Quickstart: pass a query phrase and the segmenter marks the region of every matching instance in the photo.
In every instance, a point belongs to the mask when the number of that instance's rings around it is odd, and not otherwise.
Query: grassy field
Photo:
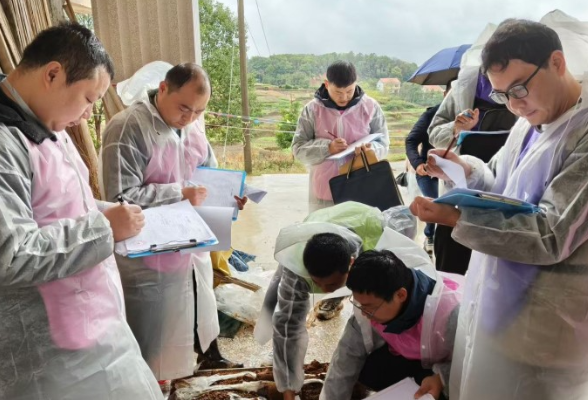
[[[306,173],[304,166],[293,158],[290,149],[285,150],[278,147],[274,132],[277,128],[277,122],[265,122],[254,126],[251,132],[252,138],[253,175],[257,175],[269,173]],[[289,107],[291,102],[299,102],[302,106],[312,99],[314,95],[314,90],[282,90],[274,88],[261,86],[256,89],[257,100],[261,111],[255,116],[261,119],[280,121],[280,110]],[[404,139],[420,115],[424,111],[424,107],[414,106],[410,108],[391,111],[384,111],[386,118],[390,140],[389,161],[400,161],[405,158]],[[243,169],[244,164],[243,145],[230,145],[225,148],[222,144],[213,143],[213,147],[221,166],[225,168],[238,169]],[[384,110],[392,107],[386,107],[388,99],[379,93],[367,91],[370,95],[380,102]]]

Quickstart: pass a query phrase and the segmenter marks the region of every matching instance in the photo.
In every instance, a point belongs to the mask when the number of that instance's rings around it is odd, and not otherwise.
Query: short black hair
[[[507,19],[501,23],[485,45],[482,51],[482,73],[486,74],[491,67],[498,66],[503,70],[507,68],[510,61],[517,59],[536,66],[544,66],[551,55],[554,51],[563,49],[562,44],[556,32],[544,24],[532,21],[521,19]]]
[[[168,71],[165,77],[165,81],[168,85],[169,91],[172,92],[178,90],[187,83],[194,80],[202,83],[198,87],[198,94],[202,95],[206,94],[210,89],[211,92],[211,86],[210,79],[206,71],[200,66],[194,63],[182,63],[175,66]]]
[[[305,267],[311,276],[322,278],[327,277],[335,273],[346,274],[349,270],[352,255],[355,253],[347,240],[338,234],[330,233],[322,233],[313,235],[306,245],[303,254],[303,262]]]
[[[357,81],[357,75],[356,70],[353,64],[347,61],[336,61],[329,66],[327,70],[326,76],[328,82],[333,84],[337,87],[342,88],[347,87],[351,85]]]
[[[41,67],[53,61],[59,62],[63,66],[66,76],[66,84],[70,85],[80,80],[91,79],[95,76],[97,68],[104,67],[111,80],[114,79],[114,65],[103,45],[91,31],[80,24],[68,22],[41,31],[24,50],[23,55],[18,67],[27,70]]]
[[[346,285],[351,291],[366,294],[372,294],[388,302],[392,299],[395,292],[404,287],[410,295],[414,281],[411,270],[393,253],[387,250],[370,250],[361,254],[355,261],[351,267],[348,275]]]

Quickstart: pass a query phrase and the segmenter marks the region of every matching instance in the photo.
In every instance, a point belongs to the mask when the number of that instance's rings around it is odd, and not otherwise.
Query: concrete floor
[[[233,247],[257,256],[257,260],[249,265],[259,266],[266,270],[274,270],[277,266],[273,254],[275,240],[281,228],[300,222],[304,219],[308,211],[308,174],[289,174],[287,175],[268,175],[248,177],[248,184],[268,191],[267,195],[260,204],[248,203],[233,226]],[[305,362],[309,362],[315,359],[321,362],[326,362],[330,360],[339,338],[352,311],[352,305],[345,301],[345,307],[339,316],[329,321],[316,321],[309,331],[310,340]],[[263,346],[257,345],[252,336],[253,328],[245,325],[234,339],[220,338],[219,342],[222,353],[228,359],[245,363],[246,367],[257,367],[271,349],[271,342]],[[395,176],[404,170],[404,162],[392,163]],[[410,201],[406,188],[400,188],[406,205]],[[418,243],[423,240],[422,225],[419,229]]]

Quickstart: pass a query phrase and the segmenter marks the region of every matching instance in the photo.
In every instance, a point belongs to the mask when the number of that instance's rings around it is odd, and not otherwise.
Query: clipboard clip
[[[516,206],[521,206],[525,205],[525,202],[519,200],[513,199],[507,199],[500,196],[494,196],[490,194],[482,193],[481,193],[477,196],[483,199],[486,199],[499,202]]]
[[[176,245],[151,245],[148,251],[152,253],[173,252],[178,252],[181,250],[195,247],[198,245],[198,241],[195,239],[191,239],[188,243]]]

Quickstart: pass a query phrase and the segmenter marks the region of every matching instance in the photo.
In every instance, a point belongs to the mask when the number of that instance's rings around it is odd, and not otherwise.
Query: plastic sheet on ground
[[[261,289],[255,292],[234,284],[226,284],[220,285],[215,289],[215,293],[217,301],[218,310],[244,323],[254,326],[259,317],[266,291],[270,281],[275,271],[274,269],[265,270],[258,265],[252,264],[248,272],[240,272],[231,267],[231,275],[236,278],[261,286]]]

